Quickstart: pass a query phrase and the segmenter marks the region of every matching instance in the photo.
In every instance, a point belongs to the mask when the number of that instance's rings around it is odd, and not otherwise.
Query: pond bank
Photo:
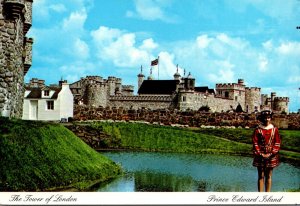
[[[0,155],[1,159],[0,172],[0,191],[60,191],[65,189],[74,188],[78,190],[83,190],[90,186],[95,181],[104,181],[118,176],[121,172],[121,167],[106,157],[101,155],[87,145],[70,131],[61,125],[55,123],[17,120],[0,117]]]
[[[198,153],[227,154],[233,155],[252,156],[252,144],[251,136],[254,129],[235,128],[237,129],[219,128],[212,129],[210,128],[180,128],[168,126],[152,125],[140,123],[126,122],[117,122],[90,121],[86,122],[75,122],[66,126],[84,141],[96,150],[127,150],[142,151],[165,152]],[[281,134],[284,139],[281,152],[282,160],[291,162],[299,166],[300,155],[299,151],[300,135],[300,131],[290,130],[280,130]]]

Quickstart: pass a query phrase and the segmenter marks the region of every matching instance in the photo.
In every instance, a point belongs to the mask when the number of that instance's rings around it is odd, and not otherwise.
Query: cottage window
[[[45,90],[44,92],[44,96],[49,96],[49,90]]]
[[[54,110],[54,101],[47,101],[47,110]]]

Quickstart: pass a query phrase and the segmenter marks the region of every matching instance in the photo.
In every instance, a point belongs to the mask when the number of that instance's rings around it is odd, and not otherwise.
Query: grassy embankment
[[[0,191],[28,191],[59,190],[69,188],[84,189],[95,183],[107,180],[116,176],[121,172],[120,167],[110,160],[96,152],[66,128],[59,124],[17,120],[9,120],[0,116]]]
[[[252,144],[251,136],[254,129],[190,129],[176,128],[164,126],[148,125],[144,124],[128,123],[95,122],[90,124],[93,128],[101,130],[110,135],[114,143],[115,144],[108,144],[114,148],[121,148],[135,150],[172,152],[195,153],[219,153],[237,155],[252,156]],[[290,161],[294,163],[299,163],[300,157],[300,143],[300,131],[280,130],[282,141],[281,159],[285,161]]]

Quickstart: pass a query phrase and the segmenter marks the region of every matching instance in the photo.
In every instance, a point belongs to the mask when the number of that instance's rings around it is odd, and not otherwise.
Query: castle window
[[[227,90],[225,93],[225,98],[229,98],[229,92]]]
[[[47,101],[47,110],[54,110],[54,101]]]
[[[237,101],[238,97],[236,95],[235,97],[235,101]]]
[[[44,92],[44,96],[49,96],[49,90],[45,90]]]
[[[183,96],[182,99],[183,102],[187,101],[186,100],[186,96]]]

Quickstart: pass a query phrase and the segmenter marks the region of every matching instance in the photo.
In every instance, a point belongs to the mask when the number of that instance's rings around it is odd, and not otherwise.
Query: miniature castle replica
[[[28,120],[49,120],[54,121],[52,120],[68,121],[68,119],[73,117],[73,104],[74,100],[73,95],[69,87],[68,81],[59,81],[59,85],[53,85],[45,86],[44,80],[40,80],[33,78],[25,87],[25,91],[23,109],[23,119]]]
[[[32,6],[33,0],[0,0],[0,116],[22,118],[22,113],[24,90],[24,77],[31,66],[32,58],[32,50],[33,38],[24,37],[32,25]]]
[[[216,89],[211,89],[206,86],[198,87],[195,86],[195,79],[189,74],[186,76],[181,77],[177,70],[173,80],[154,80],[151,74],[146,81],[145,76],[142,72],[138,74],[138,95],[134,95],[134,87],[130,85],[122,85],[122,78],[110,77],[106,80],[99,76],[87,76],[69,85],[74,97],[76,105],[85,105],[91,107],[109,107],[129,109],[149,109],[153,110],[162,109],[177,109],[181,111],[185,111],[190,110],[195,111],[209,109],[210,112],[222,112],[235,111],[251,113],[259,111],[263,109],[271,109],[275,112],[283,112],[288,113],[288,109],[289,97],[277,97],[275,92],[271,93],[271,97],[265,94],[261,95],[261,88],[255,87],[245,87],[243,79],[238,79],[238,83],[228,83],[216,84]]]

